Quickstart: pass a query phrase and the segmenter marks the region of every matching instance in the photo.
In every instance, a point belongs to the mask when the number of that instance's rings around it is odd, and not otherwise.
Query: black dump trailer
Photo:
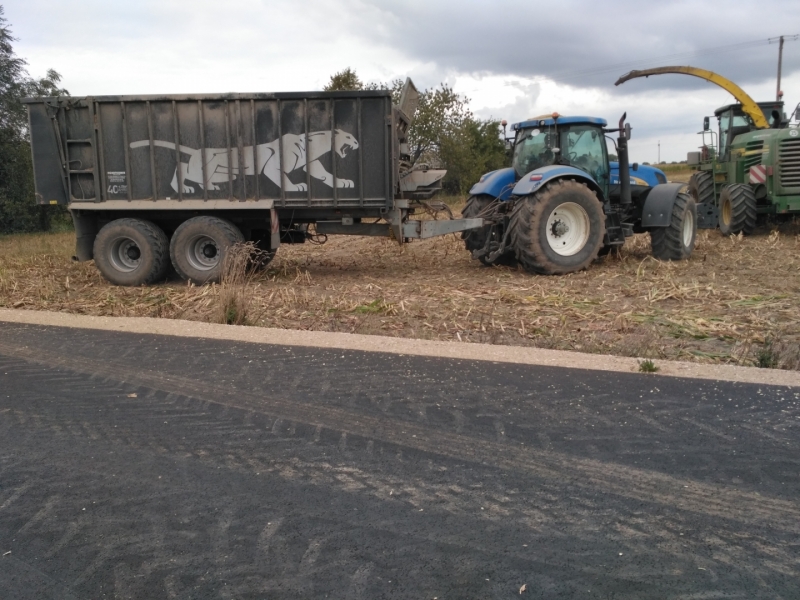
[[[481,226],[482,219],[420,220],[409,218],[440,186],[444,171],[410,167],[405,136],[418,104],[418,94],[409,80],[396,107],[388,91],[374,91],[198,95],[26,98],[29,114],[37,203],[68,205],[76,228],[76,260],[94,260],[106,279],[120,285],[146,285],[164,277],[171,262],[181,277],[199,284],[219,279],[226,250],[237,242],[252,241],[270,257],[281,243],[301,243],[313,235],[349,234],[393,237],[401,244],[413,238],[426,238]]]

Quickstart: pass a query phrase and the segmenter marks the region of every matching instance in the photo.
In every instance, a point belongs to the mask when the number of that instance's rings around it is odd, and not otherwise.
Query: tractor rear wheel
[[[110,222],[100,230],[95,239],[93,249],[95,264],[103,276],[112,284],[127,286],[147,285],[165,278],[169,264],[168,239],[164,232],[152,222],[131,218],[122,218]]]
[[[491,235],[497,235],[498,229],[488,225],[483,227],[462,232],[462,238],[465,244],[465,248],[471,253],[475,250],[480,250],[486,245],[487,237]],[[501,201],[489,195],[476,195],[469,198],[462,212],[462,218],[473,218],[484,216],[487,208],[494,202],[499,202]],[[489,262],[486,255],[481,256],[477,259],[485,266],[500,265],[514,266],[515,258],[512,252],[499,256],[494,262]],[[497,242],[502,241],[498,239]]]
[[[748,236],[755,230],[757,218],[757,204],[753,189],[748,184],[732,184],[724,187],[720,195],[719,212],[719,229],[723,235],[735,235],[741,232]]]
[[[680,193],[676,199],[672,212],[669,226],[650,229],[652,253],[654,257],[663,260],[681,260],[688,259],[691,255],[695,245],[697,228],[697,210],[695,202],[688,194]]]
[[[688,185],[689,193],[697,205],[706,203],[713,204],[715,199],[713,177],[711,173],[704,171],[697,171],[691,177]]]
[[[584,184],[571,180],[558,180],[534,195],[518,199],[513,209],[510,222],[512,243],[518,260],[527,271],[542,274],[562,274],[586,269],[598,255],[605,233],[605,219],[601,203],[595,194]]]

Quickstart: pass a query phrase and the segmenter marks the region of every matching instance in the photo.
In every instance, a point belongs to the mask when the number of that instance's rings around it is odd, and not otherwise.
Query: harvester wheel
[[[145,220],[130,218],[123,218],[112,221],[104,226],[96,236],[93,248],[95,263],[102,275],[110,282],[116,285],[132,286],[147,285],[164,278],[169,264],[168,239],[164,232],[155,224]]]
[[[570,180],[559,180],[533,195],[517,200],[512,212],[510,223],[512,242],[518,261],[530,272],[542,274],[563,274],[586,269],[598,255],[605,233],[605,219],[601,203],[595,194],[585,184]]]
[[[757,204],[753,189],[748,184],[732,184],[724,187],[720,195],[719,214],[719,229],[723,235],[735,235],[741,232],[748,236],[755,230],[757,218]]]
[[[697,171],[691,177],[688,185],[689,193],[697,205],[706,203],[713,204],[715,199],[714,190],[714,183],[712,174],[705,171]]]
[[[473,218],[485,215],[486,209],[494,202],[501,202],[490,195],[476,195],[469,198],[462,212],[462,218]],[[462,232],[462,238],[465,244],[465,248],[471,253],[475,250],[484,248],[488,236],[492,234],[492,226],[485,226],[478,229],[474,229]],[[502,265],[513,266],[516,260],[512,252],[499,256],[494,262],[488,262],[486,255],[482,256],[478,259],[484,266]],[[497,228],[493,230],[497,233]]]
[[[695,245],[697,228],[697,210],[695,202],[688,194],[680,193],[676,199],[672,212],[669,226],[650,229],[652,253],[654,257],[663,260],[681,260],[688,259],[691,255]]]
[[[175,269],[181,277],[198,285],[210,282],[220,282],[224,261],[227,251],[231,246],[244,241],[244,237],[239,229],[231,222],[217,217],[199,216],[190,219],[181,224],[174,233],[170,245],[170,258]]]

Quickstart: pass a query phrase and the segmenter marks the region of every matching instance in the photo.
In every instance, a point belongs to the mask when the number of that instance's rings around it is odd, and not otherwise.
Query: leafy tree
[[[501,129],[498,121],[481,121],[470,118],[465,122],[464,126],[453,135],[444,136],[439,149],[442,164],[447,167],[448,172],[443,182],[444,189],[451,193],[466,194],[470,187],[485,173],[507,166],[508,161],[504,141],[500,138]]]
[[[334,74],[330,78],[329,83],[323,87],[323,91],[343,91],[360,90],[364,89],[364,85],[358,76],[356,72],[349,67]]]
[[[27,96],[44,96],[69,95],[66,90],[59,88],[60,76],[56,71],[49,70],[44,78],[34,80],[27,73],[25,60],[15,55],[12,44],[15,40],[4,16],[3,6],[0,6],[0,233],[49,229],[50,218],[55,211],[65,212],[63,207],[36,206],[34,198],[33,175],[27,117],[27,110],[21,100]]]
[[[446,190],[452,193],[465,193],[469,188],[484,172],[502,167],[507,162],[504,143],[500,137],[499,123],[495,121],[482,121],[475,118],[468,106],[469,100],[453,91],[448,85],[443,84],[437,88],[424,90],[420,94],[418,110],[408,133],[409,151],[412,165],[421,162],[448,169],[448,173],[443,183]],[[391,89],[394,103],[398,103],[404,82],[398,78],[390,83],[363,83],[352,69],[348,68],[333,75],[325,90]]]

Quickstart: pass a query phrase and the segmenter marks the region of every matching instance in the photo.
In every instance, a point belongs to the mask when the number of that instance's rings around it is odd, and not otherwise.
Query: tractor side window
[[[515,144],[513,162],[513,166],[518,176],[521,177],[533,170],[553,163],[554,154],[552,148],[556,146],[553,134],[546,128],[527,129],[519,133]]]
[[[584,127],[578,126],[569,129],[562,150],[562,154],[569,162],[573,166],[583,170],[599,182],[608,179],[607,166],[604,150],[605,138],[597,127]]]

